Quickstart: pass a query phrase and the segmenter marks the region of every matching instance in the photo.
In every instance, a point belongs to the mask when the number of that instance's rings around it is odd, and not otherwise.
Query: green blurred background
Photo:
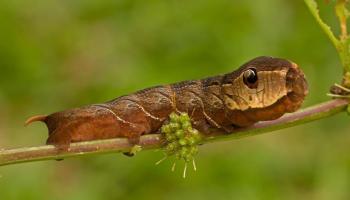
[[[14,0],[0,2],[0,147],[18,147],[44,144],[48,132],[42,123],[23,128],[23,121],[32,114],[43,114],[92,103],[103,102],[139,89],[155,85],[209,76],[232,71],[251,58],[262,55],[288,58],[299,64],[306,74],[310,85],[310,93],[304,105],[310,105],[327,100],[326,94],[330,85],[341,79],[341,67],[335,50],[309,13],[303,1],[281,0],[248,1],[244,0],[100,0]],[[265,135],[238,140],[205,145],[201,147],[197,160],[198,170],[195,174],[191,169],[186,179],[182,179],[180,168],[174,173],[170,173],[171,161],[165,162],[157,167],[153,164],[163,156],[161,152],[147,151],[130,158],[117,154],[85,157],[77,159],[67,159],[61,162],[49,161],[0,167],[0,200],[25,199],[63,199],[67,200],[118,199],[285,199],[350,199],[349,118],[342,114],[335,117]],[[320,1],[322,14],[331,25],[338,25],[331,6]]]

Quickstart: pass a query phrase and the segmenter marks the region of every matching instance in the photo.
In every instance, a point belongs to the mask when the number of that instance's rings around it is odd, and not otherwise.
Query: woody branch
[[[80,157],[89,155],[113,153],[130,151],[133,146],[129,143],[127,139],[117,138],[116,139],[100,140],[85,142],[73,143],[67,151],[62,151],[51,145],[33,147],[29,147],[13,149],[6,149],[0,150],[0,166],[29,162],[48,160],[55,160],[73,157]],[[219,133],[214,136],[205,138],[203,143],[209,143],[224,140],[230,140],[257,135],[282,129],[310,122],[331,116],[346,110],[350,100],[344,99],[336,99],[307,108],[298,112],[286,115],[283,117],[273,121],[263,122],[258,123],[250,127],[240,129],[230,134],[225,134]],[[163,139],[161,135],[157,134],[148,135],[142,136],[140,140],[140,145],[144,150],[161,148]]]

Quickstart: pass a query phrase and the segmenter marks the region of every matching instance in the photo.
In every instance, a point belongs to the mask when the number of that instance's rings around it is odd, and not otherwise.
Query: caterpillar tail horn
[[[35,122],[39,121],[41,122],[45,122],[45,121],[47,117],[47,115],[39,115],[31,117],[25,121],[25,126],[27,126],[32,123]]]

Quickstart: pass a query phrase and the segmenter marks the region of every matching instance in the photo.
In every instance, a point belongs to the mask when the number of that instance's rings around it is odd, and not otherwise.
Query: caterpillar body
[[[173,84],[158,86],[138,91],[102,104],[95,104],[54,113],[50,115],[43,115],[35,116],[27,120],[27,124],[37,121],[42,121],[47,125],[49,133],[47,144],[66,147],[71,143],[75,142],[122,137],[128,138],[131,143],[137,144],[141,135],[156,133],[172,112],[184,112],[189,113],[193,126],[204,135],[210,135],[214,130],[228,133],[238,127],[247,127],[257,122],[277,119],[286,113],[296,111],[301,105],[308,92],[308,87],[304,74],[295,63],[284,59],[268,57],[258,57],[246,63],[237,70],[227,74],[191,81],[185,81]]]

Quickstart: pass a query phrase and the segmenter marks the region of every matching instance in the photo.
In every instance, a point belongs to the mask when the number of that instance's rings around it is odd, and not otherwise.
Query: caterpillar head
[[[278,118],[288,112],[293,112],[299,109],[304,99],[308,92],[308,85],[304,74],[295,63],[284,59],[268,57],[258,57],[246,63],[238,70],[225,76],[224,78],[222,90],[223,99],[226,107],[233,112],[242,115],[241,117],[233,117],[235,122],[235,118],[241,118],[249,124],[258,121],[272,120]]]

